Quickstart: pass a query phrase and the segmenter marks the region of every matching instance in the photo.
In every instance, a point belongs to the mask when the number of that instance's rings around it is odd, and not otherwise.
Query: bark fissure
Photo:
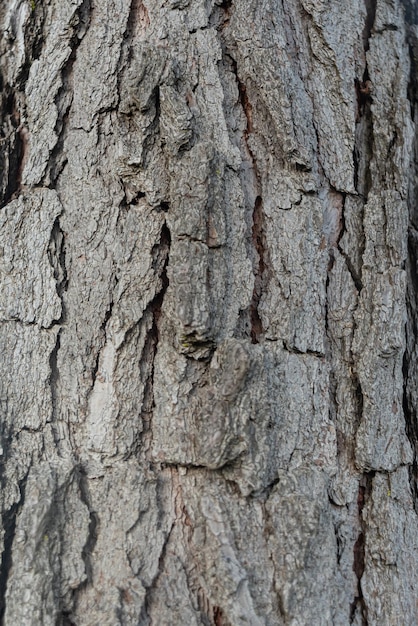
[[[363,594],[361,583],[362,577],[365,569],[366,547],[366,540],[367,526],[363,516],[363,510],[367,502],[371,495],[373,478],[376,472],[364,473],[360,481],[357,500],[358,514],[358,518],[360,529],[359,534],[353,548],[353,570],[357,579],[357,594],[352,603],[350,609],[350,624],[354,621],[358,606],[361,612],[362,626],[368,626],[367,606]]]
[[[16,95],[7,88],[6,92],[10,91],[10,94],[7,99],[8,105],[6,112],[9,116],[10,124],[13,128],[0,144],[2,154],[2,160],[5,161],[7,152],[8,158],[8,168],[4,168],[7,174],[7,180],[0,208],[2,208],[20,194],[22,185],[22,175],[26,158],[28,153],[28,131],[24,123],[16,101]]]
[[[411,445],[413,452],[413,461],[409,469],[409,478],[414,508],[418,516],[418,457],[417,453],[418,431],[417,415],[414,406],[413,400],[408,392],[409,366],[410,358],[405,350],[403,361],[403,376],[404,380],[403,391],[403,412],[405,421],[406,433]]]
[[[73,595],[75,596],[78,590],[92,583],[93,577],[93,572],[92,555],[97,542],[100,522],[97,512],[93,508],[89,491],[88,483],[88,479],[85,474],[84,469],[80,466],[78,469],[78,482],[80,495],[80,499],[87,508],[89,513],[89,521],[87,538],[82,550],[82,557],[85,568],[86,580],[81,583],[78,588],[74,590]]]
[[[367,58],[367,54],[370,46],[369,42],[372,35],[376,13],[376,0],[365,0],[366,12],[366,20],[363,33],[364,61],[364,70],[361,80],[356,76],[354,83],[357,99],[356,140],[353,154],[354,170],[354,186],[361,198],[367,203],[369,191],[372,185],[370,166],[373,156],[374,135],[373,128],[373,119],[371,109],[373,86],[370,79]]]
[[[65,321],[65,308],[63,295],[68,287],[68,277],[66,265],[66,249],[65,234],[62,229],[60,223],[60,217],[57,217],[54,222],[51,232],[50,240],[48,248],[48,255],[50,263],[54,273],[54,278],[56,282],[56,290],[61,302],[61,316],[59,320],[54,320],[54,324],[63,324]]]
[[[135,35],[135,30],[139,27],[140,31],[145,32],[150,25],[150,19],[148,9],[142,0],[131,0],[130,9],[125,31],[124,36],[127,46],[130,51],[132,50],[132,41]]]
[[[155,404],[154,395],[154,365],[160,337],[160,329],[159,324],[165,295],[169,285],[169,281],[167,270],[169,262],[171,242],[171,233],[165,221],[161,230],[159,243],[154,246],[153,252],[154,260],[153,264],[155,269],[159,272],[161,283],[161,288],[148,305],[143,317],[149,312],[152,314],[152,325],[147,335],[143,351],[145,361],[151,363],[150,371],[145,384],[144,395],[141,415],[143,423],[143,430],[140,438],[142,442],[152,437],[151,424],[152,416]]]
[[[58,419],[57,410],[59,405],[58,396],[58,385],[59,377],[58,358],[58,354],[60,347],[60,342],[61,328],[57,334],[55,346],[50,355],[49,361],[50,369],[50,378],[51,400],[51,409],[52,411],[51,420],[53,423]]]
[[[346,199],[347,194],[341,192],[342,202],[341,219],[341,224],[339,233],[337,239],[336,245],[339,252],[343,257],[354,284],[358,292],[360,293],[363,287],[362,281],[355,268],[352,260],[347,252],[342,248],[341,241],[345,233],[347,232],[345,211]]]
[[[252,229],[253,243],[258,256],[258,266],[255,271],[253,292],[250,307],[251,331],[251,340],[253,344],[259,343],[263,330],[262,321],[259,312],[259,304],[263,293],[265,270],[266,270],[265,257],[264,217],[262,205],[262,198],[257,196],[254,207],[253,216],[253,224]]]
[[[289,346],[287,342],[283,341],[283,347],[287,352],[291,354],[308,355],[318,358],[319,358],[323,360],[325,355],[324,352],[316,351],[311,349],[307,349],[304,351],[300,350],[297,348],[293,346]]]
[[[44,29],[47,14],[47,10],[43,2],[33,0],[31,7],[31,14],[30,19],[24,25],[25,58],[19,74],[19,88],[24,88],[25,84],[27,80],[32,63],[41,57],[42,50],[45,44]]]
[[[377,0],[365,0],[366,16],[366,20],[363,32],[363,45],[366,53],[369,49],[369,43],[372,33],[375,22],[377,5]]]
[[[246,119],[246,127],[243,134],[243,139],[246,151],[250,161],[254,178],[254,185],[257,191],[252,213],[252,241],[257,260],[254,269],[254,285],[252,297],[249,309],[251,328],[250,332],[251,342],[255,344],[259,343],[264,331],[259,311],[259,307],[266,281],[266,271],[268,266],[265,233],[265,218],[263,209],[262,184],[255,154],[251,147],[250,136],[254,131],[253,122],[253,108],[248,96],[246,84],[239,77],[237,62],[229,51],[225,52],[231,60],[231,65],[237,84],[241,107]],[[230,4],[226,7],[229,16]]]
[[[408,87],[408,99],[410,103],[410,108],[411,118],[414,123],[416,120],[416,111],[418,99],[418,82],[417,78],[418,74],[418,37],[413,27],[418,24],[418,8],[414,0],[404,0],[404,4],[406,11],[406,19],[408,26],[407,40],[409,48],[410,72]]]
[[[402,401],[406,432],[413,451],[413,462],[409,470],[410,483],[415,511],[418,515],[418,424],[416,406],[416,399],[414,395],[414,387],[412,383],[416,369],[416,365],[414,357],[414,348],[417,344],[418,332],[417,311],[418,275],[417,268],[418,257],[417,250],[418,234],[411,225],[408,240],[408,261],[407,265],[409,277],[407,296],[407,309],[408,319],[405,327],[406,341],[406,346],[403,357],[403,390]]]
[[[108,323],[111,317],[114,304],[113,299],[108,303],[108,307],[106,311],[102,322],[100,326],[100,331],[101,341],[99,346],[96,350],[96,357],[93,366],[91,370],[91,384],[89,393],[91,394],[93,391],[96,383],[97,375],[99,371],[101,354],[106,342],[106,331]]]
[[[406,296],[407,312],[407,322],[405,328],[405,350],[403,358],[403,410],[407,435],[413,451],[413,462],[409,469],[409,478],[415,513],[418,513],[418,424],[413,381],[416,375],[416,357],[414,351],[418,338],[418,270],[418,227],[418,186],[416,182],[418,175],[418,131],[416,126],[418,118],[417,114],[418,106],[418,36],[415,27],[418,23],[418,5],[412,0],[404,0],[406,19],[408,25],[407,38],[409,49],[410,73],[408,87],[408,96],[411,118],[415,125],[415,139],[411,165],[414,183],[410,187],[408,197],[409,216],[407,270],[408,279]]]

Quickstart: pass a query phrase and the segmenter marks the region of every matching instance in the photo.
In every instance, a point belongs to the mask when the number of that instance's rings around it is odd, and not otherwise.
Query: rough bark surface
[[[417,411],[418,385],[418,4],[412,0],[3,0],[1,4],[0,183],[1,524],[0,613],[3,625],[252,626],[413,626],[418,624]]]

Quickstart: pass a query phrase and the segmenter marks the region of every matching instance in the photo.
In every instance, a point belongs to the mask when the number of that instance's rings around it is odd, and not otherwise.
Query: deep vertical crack
[[[258,343],[263,330],[262,323],[259,313],[259,305],[262,294],[266,266],[265,263],[265,245],[264,222],[264,217],[262,205],[262,198],[257,196],[254,207],[252,233],[254,246],[258,255],[258,266],[255,272],[253,293],[250,307],[251,329],[251,340],[253,344]]]
[[[68,279],[66,263],[65,235],[61,228],[59,215],[55,220],[51,232],[50,240],[48,248],[48,256],[50,264],[53,269],[57,293],[61,300],[61,316],[59,320],[55,320],[55,323],[62,324],[65,320],[65,312],[63,299],[63,295],[68,286]]]
[[[254,279],[254,284],[252,296],[249,308],[249,315],[251,328],[250,332],[251,342],[255,344],[259,342],[263,332],[262,322],[259,311],[259,307],[266,281],[266,271],[268,267],[266,238],[265,233],[265,218],[263,209],[262,188],[261,177],[258,168],[256,157],[251,146],[250,135],[254,133],[253,118],[253,108],[249,99],[246,84],[239,78],[237,63],[230,53],[227,53],[230,60],[232,69],[236,79],[241,107],[246,119],[246,126],[243,133],[243,141],[253,172],[256,195],[252,212],[252,238],[253,248],[256,254],[256,260],[253,267]]]
[[[357,99],[357,116],[356,121],[355,144],[353,153],[354,171],[354,185],[356,190],[366,203],[371,186],[371,178],[370,165],[373,155],[373,145],[374,141],[373,124],[371,109],[373,86],[370,80],[367,59],[367,52],[369,51],[370,41],[374,25],[376,12],[376,0],[365,0],[366,14],[366,18],[363,33],[363,43],[365,59],[363,74],[361,78],[356,77],[354,83]]]
[[[57,420],[58,396],[58,391],[59,371],[57,362],[58,360],[58,354],[60,347],[60,340],[61,328],[57,334],[55,346],[50,355],[49,361],[50,369],[50,375],[49,382],[51,393],[52,414],[51,418],[53,423]]]
[[[141,434],[141,440],[148,438],[151,431],[151,420],[154,407],[154,377],[155,359],[160,338],[160,320],[164,298],[169,285],[169,281],[167,273],[171,243],[171,233],[165,221],[161,229],[160,240],[152,249],[153,267],[160,277],[161,283],[161,287],[147,307],[142,318],[146,320],[148,315],[152,315],[152,322],[150,330],[148,331],[141,357],[141,362],[150,367],[148,370],[148,375],[145,383],[143,405],[142,412],[143,430]]]
[[[359,534],[353,548],[353,570],[357,579],[357,593],[350,607],[350,623],[353,623],[358,609],[359,608],[361,612],[362,626],[368,626],[367,607],[362,590],[361,582],[365,567],[366,530],[366,524],[363,515],[363,510],[371,494],[372,488],[372,483],[375,472],[369,472],[363,474],[359,484],[357,503],[358,511],[358,517],[360,528]]]
[[[147,7],[142,0],[130,0],[130,10],[125,31],[124,36],[128,49],[132,51],[133,42],[138,31],[145,31],[150,25],[150,19]]]
[[[78,468],[78,480],[80,499],[87,508],[89,513],[89,522],[87,539],[82,550],[82,557],[85,567],[86,579],[84,583],[82,583],[81,587],[91,583],[93,575],[93,571],[91,557],[98,538],[98,533],[99,519],[96,512],[93,510],[88,485],[87,478],[82,468]]]
[[[403,410],[406,432],[413,451],[413,462],[409,469],[409,477],[414,509],[418,515],[418,422],[416,405],[417,377],[417,363],[416,348],[418,337],[418,210],[418,147],[418,42],[416,27],[418,23],[418,4],[413,0],[403,0],[407,30],[407,42],[409,46],[410,66],[410,72],[407,96],[409,100],[411,120],[415,126],[415,137],[411,162],[410,175],[411,184],[408,195],[409,222],[408,237],[408,252],[406,265],[407,275],[406,307],[407,313],[407,322],[405,326],[405,350],[403,358]]]
[[[55,423],[58,418],[59,408],[59,379],[58,354],[60,349],[62,329],[62,325],[65,320],[65,308],[63,296],[67,288],[68,280],[65,259],[65,236],[61,229],[59,215],[53,225],[48,250],[48,255],[50,264],[53,269],[56,287],[56,291],[61,301],[61,314],[59,319],[54,320],[53,324],[61,326],[57,333],[55,345],[49,356],[50,375],[49,382],[51,397],[51,419],[53,426],[54,437],[55,435]],[[56,443],[58,446],[58,439],[56,436]]]
[[[365,0],[366,15],[366,19],[365,24],[363,31],[363,45],[366,52],[369,50],[369,43],[375,21],[377,4],[377,0]]]
[[[8,136],[0,140],[0,149],[3,181],[2,186],[4,191],[1,200],[1,207],[5,206],[9,201],[15,198],[19,195],[21,188],[22,175],[28,148],[28,141],[27,130],[22,123],[21,106],[18,100],[17,93],[6,86],[5,89],[3,118],[8,118],[8,125],[10,129]]]
[[[406,433],[413,451],[413,462],[409,469],[410,486],[415,510],[418,515],[418,424],[416,404],[416,386],[417,362],[415,346],[417,345],[418,333],[418,274],[417,270],[418,256],[418,232],[411,225],[408,239],[407,280],[406,306],[407,312],[407,322],[405,326],[406,345],[403,357],[403,410]]]

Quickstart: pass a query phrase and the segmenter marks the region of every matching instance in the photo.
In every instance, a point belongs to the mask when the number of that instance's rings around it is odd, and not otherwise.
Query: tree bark
[[[1,519],[0,611],[3,625],[275,626],[418,625],[415,575],[418,569],[417,467],[418,329],[418,6],[415,0],[65,0],[3,0],[1,7],[0,181]]]

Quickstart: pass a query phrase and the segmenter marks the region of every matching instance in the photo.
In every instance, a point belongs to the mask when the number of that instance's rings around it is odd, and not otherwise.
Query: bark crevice
[[[262,182],[255,153],[251,146],[250,136],[254,133],[253,118],[253,107],[249,99],[246,85],[239,77],[237,61],[230,52],[225,51],[231,62],[231,67],[236,80],[241,107],[245,117],[246,125],[243,134],[243,141],[251,166],[254,178],[254,184],[256,195],[252,212],[252,239],[256,260],[254,264],[254,287],[249,309],[250,323],[251,327],[250,332],[251,342],[255,344],[259,343],[264,333],[262,321],[259,311],[259,305],[267,282],[266,271],[269,266],[265,232],[265,217],[263,209]],[[226,9],[229,15],[231,4],[227,3]]]
[[[54,320],[54,324],[63,324],[65,321],[65,309],[63,296],[68,288],[68,277],[66,263],[66,249],[65,234],[61,228],[60,217],[57,217],[54,222],[51,232],[50,240],[48,248],[48,253],[49,261],[53,270],[57,293],[61,301],[61,316],[59,320]]]
[[[160,321],[164,299],[169,285],[169,281],[167,270],[169,262],[171,242],[171,232],[166,222],[164,222],[161,231],[159,243],[154,246],[153,251],[153,267],[159,273],[161,284],[161,288],[148,305],[143,317],[150,313],[152,316],[152,325],[148,332],[143,350],[143,357],[146,363],[151,363],[150,371],[145,383],[144,394],[141,415],[143,426],[143,430],[140,438],[142,442],[146,441],[152,435],[151,428],[151,423],[153,411],[155,406],[154,393],[154,367],[160,336]]]
[[[265,258],[266,254],[266,249],[264,231],[264,216],[261,196],[257,196],[254,207],[253,216],[253,224],[252,228],[253,244],[258,256],[258,267],[256,267],[254,278],[254,285],[251,303],[250,302],[251,336],[251,340],[253,344],[259,343],[261,337],[263,332],[263,327],[261,318],[259,312],[259,306],[263,291],[264,283],[264,279],[266,268]]]
[[[58,385],[59,377],[58,358],[58,354],[60,347],[60,342],[61,328],[57,334],[55,346],[50,355],[49,361],[50,369],[50,378],[51,400],[52,422],[55,422],[58,417],[57,413],[58,403]]]
[[[80,584],[78,588],[73,591],[73,595],[75,596],[77,591],[92,583],[93,577],[93,572],[92,555],[97,541],[100,521],[96,511],[93,508],[89,491],[88,479],[81,465],[78,469],[78,482],[81,502],[87,507],[89,515],[89,521],[87,538],[82,550],[82,558],[84,563],[86,579]]]
[[[414,380],[416,376],[416,357],[414,348],[417,344],[418,336],[418,230],[418,186],[417,182],[418,176],[418,132],[415,126],[415,138],[411,166],[412,179],[408,196],[409,220],[408,238],[407,273],[408,277],[406,298],[408,319],[405,329],[406,346],[403,358],[403,410],[407,435],[413,451],[413,462],[409,469],[409,478],[414,508],[418,515],[418,426]],[[418,5],[412,0],[404,0],[405,14],[408,27],[407,34],[407,41],[409,48],[410,72],[408,87],[408,98],[410,105],[411,120],[416,124],[418,119],[417,113],[418,107],[418,35],[415,27],[418,23]]]
[[[3,164],[2,172],[4,193],[1,201],[0,208],[2,208],[19,195],[21,191],[23,170],[28,151],[28,131],[24,124],[17,92],[7,85],[4,88],[5,93],[4,98],[6,104],[3,116],[9,118],[9,127],[11,127],[7,135],[0,140],[0,147],[1,161]]]
[[[372,483],[375,471],[364,473],[359,483],[359,487],[357,500],[358,516],[360,531],[353,548],[353,570],[357,579],[357,594],[350,607],[350,623],[353,623],[358,609],[361,611],[362,626],[368,626],[367,606],[363,594],[361,582],[365,568],[366,548],[366,540],[367,526],[363,516],[363,510],[371,495],[372,487]]]

